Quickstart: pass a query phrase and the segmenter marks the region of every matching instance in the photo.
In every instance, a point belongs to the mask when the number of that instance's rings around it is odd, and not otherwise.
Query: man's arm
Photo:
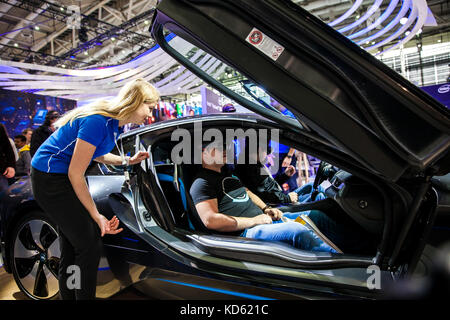
[[[260,198],[257,195],[252,192],[247,188],[246,189],[246,190],[249,196],[253,203],[261,209],[264,209],[266,207],[266,203]]]
[[[283,167],[287,167],[291,164],[292,160],[292,158],[296,150],[292,148],[290,148],[287,155],[286,156],[283,161],[281,166]]]
[[[262,214],[252,218],[242,217],[234,217],[223,214],[218,212],[218,206],[217,199],[211,199],[200,202],[195,205],[197,211],[202,221],[206,228],[213,230],[224,232],[230,232],[243,230],[260,224],[268,224],[272,223],[272,219],[266,214]]]
[[[264,213],[265,214],[269,216],[274,220],[278,220],[282,217],[282,213],[279,209],[273,208],[265,208],[268,206],[259,197],[246,188],[246,190],[250,198],[256,206],[258,206]]]

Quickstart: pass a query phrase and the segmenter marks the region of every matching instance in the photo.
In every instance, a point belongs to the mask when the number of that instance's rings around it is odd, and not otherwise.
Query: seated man
[[[202,153],[202,169],[195,179],[190,189],[190,193],[198,213],[203,223],[208,229],[223,232],[238,232],[239,236],[255,239],[279,241],[290,244],[299,249],[315,251],[336,252],[308,228],[297,222],[285,222],[281,219],[283,214],[280,210],[268,207],[261,199],[243,186],[239,178],[222,170],[226,161],[226,154],[221,147],[205,144]]]

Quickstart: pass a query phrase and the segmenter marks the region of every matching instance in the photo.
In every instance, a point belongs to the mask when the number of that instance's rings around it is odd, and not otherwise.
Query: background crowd
[[[9,137],[6,128],[0,122],[0,170],[1,174],[0,179],[0,193],[10,185],[22,177],[30,175],[31,160],[33,156],[42,143],[53,133],[55,129],[53,125],[60,115],[59,112],[54,110],[48,112],[42,125],[34,130],[30,128],[24,129],[21,134],[14,136],[14,138]]]

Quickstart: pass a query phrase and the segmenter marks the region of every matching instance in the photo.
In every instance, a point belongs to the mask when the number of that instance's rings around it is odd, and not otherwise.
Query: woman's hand
[[[12,167],[7,167],[4,173],[3,174],[7,179],[11,178],[15,176],[15,169]]]
[[[110,221],[109,219],[109,223],[110,231],[105,233],[110,234],[116,234],[121,232],[122,230],[123,232],[123,228],[117,229],[119,225],[119,220],[115,215]]]
[[[118,225],[119,225],[119,221],[115,215],[111,220],[107,220],[103,215],[99,214],[98,214],[95,219],[94,219],[98,226],[99,226],[101,233],[101,237],[102,237],[106,234],[116,234],[122,231],[123,229],[124,228],[117,229]]]
[[[134,155],[134,156],[130,158],[129,163],[131,165],[133,165],[139,163],[144,160],[148,158],[149,158],[149,153],[144,151],[139,151],[139,152]]]

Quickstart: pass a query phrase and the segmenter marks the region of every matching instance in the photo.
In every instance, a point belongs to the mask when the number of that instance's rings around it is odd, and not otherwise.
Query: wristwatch
[[[269,205],[266,205],[262,210],[264,213],[266,209],[270,209],[273,208]]]

